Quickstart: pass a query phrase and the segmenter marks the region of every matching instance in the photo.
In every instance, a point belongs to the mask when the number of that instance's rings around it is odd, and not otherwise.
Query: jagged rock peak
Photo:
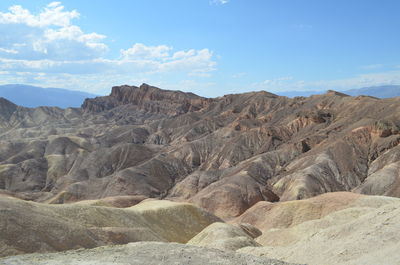
[[[171,101],[190,99],[201,99],[203,98],[192,93],[187,93],[180,91],[163,90],[157,87],[153,86],[143,83],[140,87],[124,85],[122,86],[113,86],[110,96],[115,98],[120,101],[136,104],[144,100],[154,100],[158,101],[165,100],[173,100]]]
[[[208,105],[213,99],[204,98],[192,93],[187,93],[180,91],[163,90],[159,88],[144,83],[140,87],[124,85],[120,86],[113,86],[110,96],[98,97],[94,99],[86,99],[82,106],[85,111],[94,112],[99,112],[123,105],[131,105],[136,106],[139,110],[150,113],[160,113],[170,115],[175,115],[199,110]]]

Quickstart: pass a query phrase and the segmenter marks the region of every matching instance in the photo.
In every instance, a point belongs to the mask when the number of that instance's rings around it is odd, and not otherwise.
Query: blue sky
[[[108,94],[111,86],[125,84],[138,85],[144,82],[166,89],[177,89],[211,97],[257,90],[265,90],[274,92],[297,90],[342,90],[377,85],[400,84],[400,1],[394,0],[273,0],[112,0],[81,1],[75,0],[56,2],[38,0],[34,1],[17,1],[1,0],[0,5],[0,84],[17,83],[81,90],[98,94]]]

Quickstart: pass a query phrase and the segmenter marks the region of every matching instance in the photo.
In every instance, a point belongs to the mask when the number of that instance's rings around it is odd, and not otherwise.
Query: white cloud
[[[108,48],[106,44],[102,42],[106,36],[96,33],[85,33],[77,26],[72,24],[72,20],[79,17],[79,13],[75,10],[71,11],[65,11],[63,5],[59,2],[53,2],[49,4],[37,14],[33,14],[28,10],[18,5],[13,6],[9,8],[9,12],[0,12],[0,29],[2,33],[2,37],[0,40],[0,46],[3,52],[6,50],[11,51],[4,57],[8,58],[32,60],[44,59],[61,60],[74,60],[94,58],[105,53]]]
[[[1,52],[11,54],[17,54],[18,52],[18,51],[13,49],[9,49],[1,48],[0,46],[0,54]]]
[[[182,51],[178,52],[180,54],[185,54],[185,56],[177,57],[175,53],[173,57],[169,60],[165,62],[160,65],[160,71],[184,71],[190,68],[190,73],[197,73],[201,72],[205,73],[215,70],[216,62],[212,60],[213,55],[211,51],[207,49],[198,50]]]
[[[193,49],[186,51],[179,51],[174,53],[173,55],[173,59],[177,59],[186,58],[193,56],[196,54],[196,51]]]
[[[64,6],[62,6],[60,2],[53,2],[48,4],[40,14],[36,15],[31,14],[29,10],[23,8],[22,6],[18,5],[11,6],[9,9],[10,12],[6,13],[0,12],[0,24],[23,24],[27,25],[31,27],[38,27],[57,26],[64,27],[70,25],[71,20],[75,18],[79,17],[79,13],[75,10],[69,12],[64,10]]]
[[[129,48],[120,50],[120,55],[116,58],[106,58],[110,49],[106,43],[107,39],[105,35],[94,32],[90,33],[85,32],[77,25],[72,22],[81,15],[75,10],[68,12],[60,2],[52,2],[35,15],[21,6],[11,6],[7,12],[0,12],[0,31],[3,35],[0,39],[0,73],[2,82],[32,83],[39,83],[45,86],[55,86],[69,88],[79,88],[93,91],[95,89],[102,90],[107,83],[107,90],[113,85],[141,80],[153,83],[158,78],[169,76],[179,76],[184,79],[188,76],[207,77],[215,70],[216,66],[212,51],[205,49],[174,50],[171,46],[162,44],[160,45],[148,46],[142,43],[135,43]]]
[[[169,52],[173,48],[165,45],[153,46],[147,46],[141,43],[136,43],[130,48],[125,50],[121,49],[121,54],[123,58],[128,60],[137,59],[156,59],[165,58],[169,56]]]
[[[174,72],[188,72],[189,75],[194,76],[201,76],[205,77],[209,76],[211,71],[215,71],[216,63],[213,59],[213,53],[208,49],[203,49],[199,50],[191,49],[186,51],[182,50],[173,52],[173,48],[167,45],[151,46],[147,46],[141,43],[137,43],[127,50],[121,50],[121,61],[113,61],[119,65],[132,64],[141,65],[149,71],[154,73],[157,72],[161,73]]]
[[[210,4],[216,4],[223,5],[229,3],[230,0],[210,0]]]
[[[96,33],[84,34],[81,29],[77,26],[71,25],[73,26],[69,26],[63,27],[57,30],[51,29],[47,29],[44,33],[45,38],[49,41],[62,40],[76,40],[80,42],[91,42],[93,43],[104,39],[106,36],[99,34]]]
[[[160,55],[160,57],[149,58],[148,53],[141,57],[137,56],[129,59],[123,56],[121,59],[109,59],[99,58],[79,60],[55,60],[49,59],[31,60],[8,58],[0,58],[0,70],[8,70],[34,72],[46,71],[56,73],[76,73],[80,71],[82,73],[122,73],[132,74],[139,73],[145,74],[168,73],[186,73],[193,76],[207,76],[216,69],[216,63],[213,59],[212,52],[207,49],[195,50],[190,56],[182,57],[178,59],[172,55],[167,57]],[[41,49],[40,45],[35,49]],[[182,50],[182,53],[190,54]]]

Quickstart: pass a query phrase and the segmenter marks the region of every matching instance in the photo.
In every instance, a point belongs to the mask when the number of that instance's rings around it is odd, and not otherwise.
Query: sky
[[[165,89],[190,91],[203,96],[214,97],[226,94],[263,90],[272,92],[318,90],[343,90],[370,86],[400,84],[400,1],[396,0],[170,0],[98,0],[94,1],[68,0],[57,2],[38,0],[22,1],[0,0],[0,84],[13,84],[17,83],[84,91],[100,95],[108,94],[113,86],[126,84],[135,85],[146,83]]]

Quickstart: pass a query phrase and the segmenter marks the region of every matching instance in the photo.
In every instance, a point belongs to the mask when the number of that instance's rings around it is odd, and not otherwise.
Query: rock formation
[[[265,91],[231,95],[210,99],[178,91],[167,91],[144,84],[139,87],[123,86],[113,88],[109,96],[85,100],[81,108],[64,109],[45,107],[31,109],[20,107],[4,99],[0,100],[0,189],[9,194],[23,199],[57,204],[119,196],[131,196],[139,198],[154,198],[191,202],[227,220],[239,216],[251,207],[261,201],[271,202],[304,199],[328,192],[341,191],[352,191],[365,194],[400,197],[399,161],[400,125],[400,98],[382,99],[361,96],[353,97],[333,91],[320,95],[292,98],[280,97]]]

